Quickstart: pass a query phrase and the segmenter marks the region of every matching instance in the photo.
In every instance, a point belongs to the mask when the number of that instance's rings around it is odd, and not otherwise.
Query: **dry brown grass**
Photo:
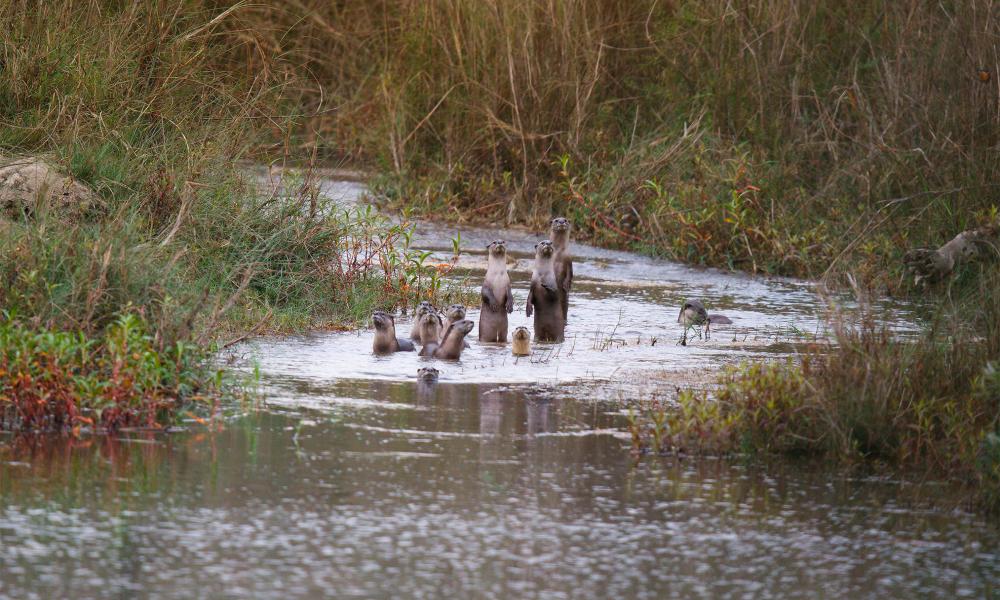
[[[245,5],[225,22],[231,35],[246,42],[230,58],[249,72],[283,69],[307,115],[293,151],[367,165],[389,177],[379,188],[390,200],[452,218],[542,222],[554,211],[572,215],[583,233],[601,243],[628,246],[694,261],[758,270],[818,276],[850,267],[869,279],[886,279],[877,264],[857,260],[865,255],[892,256],[914,243],[923,244],[965,227],[992,203],[1000,161],[1000,16],[996,2],[797,2],[793,0],[687,1],[540,0],[533,2],[329,2],[298,0],[283,6]],[[679,214],[697,217],[677,226]],[[731,206],[735,194],[745,206]]]

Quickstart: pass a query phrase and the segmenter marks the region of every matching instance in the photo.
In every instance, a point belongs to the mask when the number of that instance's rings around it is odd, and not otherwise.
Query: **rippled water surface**
[[[992,597],[1000,583],[1000,532],[980,516],[964,510],[950,486],[857,476],[806,464],[751,465],[710,459],[632,458],[623,432],[622,399],[670,392],[675,384],[700,384],[721,365],[751,358],[781,358],[822,332],[823,303],[804,282],[770,281],[688,268],[622,253],[578,246],[567,343],[537,346],[531,358],[513,360],[506,346],[473,344],[459,363],[427,360],[403,353],[379,359],[370,354],[372,331],[259,339],[237,351],[260,365],[265,401],[258,409],[232,407],[221,431],[198,426],[175,434],[125,434],[115,439],[29,440],[0,436],[0,597],[154,597],[565,598],[771,597],[832,598]],[[501,236],[509,242],[517,308],[511,325],[530,324],[522,312],[531,248],[538,235],[465,229],[459,277],[480,278],[486,242]],[[682,347],[676,317],[680,301],[693,295],[735,324]],[[414,245],[450,253],[450,229],[421,225]],[[903,333],[913,327],[907,308],[885,304],[886,320]],[[437,385],[417,385],[416,368],[433,364],[443,372]],[[323,190],[352,202],[361,187],[328,181]]]

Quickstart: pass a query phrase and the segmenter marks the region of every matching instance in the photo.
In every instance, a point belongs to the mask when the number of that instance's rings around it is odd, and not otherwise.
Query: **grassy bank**
[[[870,311],[861,322],[837,321],[833,340],[812,347],[797,362],[744,364],[723,374],[712,391],[681,391],[675,404],[645,403],[632,417],[634,447],[638,451],[757,455],[816,456],[844,464],[906,469],[959,481],[977,490],[985,506],[1000,511],[1000,377],[996,368],[1000,357],[1000,304],[996,293],[998,273],[986,274],[974,290],[967,290],[964,302],[942,308],[916,340],[904,340],[876,323]]]
[[[1000,29],[997,7],[989,3],[835,2],[684,0],[678,2],[587,0],[485,4],[452,0],[405,3],[383,1],[332,3],[306,0],[292,7],[248,6],[232,20],[258,33],[261,47],[282,51],[302,78],[294,93],[312,114],[298,139],[302,148],[317,155],[366,165],[379,174],[375,188],[385,201],[456,221],[507,221],[540,225],[556,212],[572,218],[582,238],[713,266],[813,277],[853,271],[858,280],[880,288],[905,288],[896,265],[903,251],[914,245],[933,245],[976,222],[994,203],[1000,159],[1000,101],[997,52]]]
[[[256,47],[252,39],[229,38],[225,29],[235,13],[208,2],[122,3],[66,2],[0,4],[3,76],[0,80],[0,154],[9,157],[39,156],[95,190],[98,199],[81,212],[41,202],[0,204],[0,323],[5,341],[0,368],[0,426],[11,428],[107,428],[171,423],[181,405],[208,400],[214,374],[205,361],[214,345],[234,340],[249,331],[296,329],[363,320],[374,307],[389,308],[449,292],[440,286],[442,269],[408,248],[409,229],[364,210],[345,211],[319,196],[309,173],[287,179],[280,192],[261,194],[252,178],[236,167],[238,160],[290,156],[287,144],[261,149],[260,139],[285,140],[297,114],[281,75],[268,69],[281,58],[271,55],[254,71],[239,67],[233,58]],[[142,334],[135,371],[116,339],[123,324]]]

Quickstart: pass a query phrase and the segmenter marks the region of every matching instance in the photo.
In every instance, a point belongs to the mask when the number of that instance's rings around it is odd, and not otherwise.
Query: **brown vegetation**
[[[995,2],[928,3],[911,0],[899,2],[675,1],[556,0],[549,2],[325,2],[305,0],[282,6],[244,5],[220,25],[243,44],[229,58],[253,73],[284,69],[296,102],[308,108],[296,151],[367,165],[383,176],[377,189],[389,201],[456,219],[500,218],[538,223],[554,212],[569,215],[590,239],[693,261],[745,269],[814,276],[854,269],[859,279],[898,286],[901,268],[885,273],[883,258],[895,265],[910,246],[940,244],[943,236],[968,228],[992,205],[1000,162],[1000,9]]]

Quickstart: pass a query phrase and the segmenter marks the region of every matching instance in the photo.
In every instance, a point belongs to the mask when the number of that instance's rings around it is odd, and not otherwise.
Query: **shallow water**
[[[563,345],[538,345],[532,358],[513,360],[506,346],[473,343],[460,362],[424,360],[409,352],[378,359],[370,354],[372,330],[256,340],[236,352],[259,362],[264,393],[263,407],[232,410],[220,432],[193,423],[189,431],[68,441],[0,439],[0,596],[16,598],[83,597],[543,597],[547,598],[612,597],[991,597],[1000,583],[1000,530],[962,508],[957,491],[946,485],[854,476],[812,464],[749,465],[712,459],[632,458],[623,435],[622,400],[673,393],[674,385],[704,384],[719,366],[747,359],[789,357],[806,341],[822,333],[823,302],[801,281],[759,280],[577,245],[570,325]],[[676,316],[681,300],[700,296],[711,309],[734,318],[734,325],[680,347]],[[527,323],[522,307],[534,235],[508,230],[517,308],[510,327]],[[464,256],[457,276],[481,277],[485,244],[500,232],[462,229]],[[447,254],[451,248],[449,228],[421,224],[413,244]],[[902,333],[913,328],[908,308],[883,304],[887,320]],[[443,371],[437,385],[417,385],[416,368],[426,363]],[[326,182],[325,191],[352,203],[361,186]]]
[[[755,597],[842,598],[988,597],[1000,581],[999,533],[973,514],[949,507],[947,487],[851,477],[809,466],[749,466],[711,460],[645,459],[635,462],[619,439],[603,432],[620,424],[605,405],[528,397],[517,391],[465,384],[440,385],[421,394],[410,383],[373,381],[364,386],[299,387],[323,408],[272,409],[231,419],[222,432],[140,436],[52,445],[6,444],[0,455],[0,596],[13,598],[96,597],[391,597],[572,598]]]
[[[753,359],[790,357],[806,343],[827,334],[824,319],[830,300],[817,296],[813,283],[788,279],[755,277],[711,269],[700,269],[634,254],[573,243],[574,281],[565,344],[534,344],[531,358],[513,359],[507,345],[473,343],[457,363],[420,358],[411,352],[379,358],[371,357],[374,329],[351,332],[328,332],[260,341],[247,351],[264,365],[268,374],[294,380],[330,382],[346,379],[412,381],[419,367],[432,365],[442,370],[442,382],[533,384],[537,386],[587,386],[589,397],[643,393],[650,373],[667,374],[676,383],[699,385],[725,365]],[[486,246],[494,239],[505,239],[508,250],[508,269],[512,279],[515,309],[509,320],[509,331],[522,324],[532,330],[532,319],[525,316],[525,302],[536,242],[546,236],[522,230],[461,227],[462,253],[451,279],[479,288],[486,266]],[[731,317],[733,325],[717,326],[708,338],[691,329],[685,346],[679,344],[683,331],[676,321],[680,307],[687,298],[700,298],[711,312]],[[427,262],[447,262],[452,252],[452,240],[460,231],[453,226],[418,222],[411,246],[435,252]],[[880,302],[875,312],[902,336],[915,330],[913,308],[900,303]],[[365,189],[358,183],[325,181],[323,191],[344,206],[351,206]],[[396,318],[397,335],[408,337],[413,320],[402,314]],[[478,323],[479,309],[470,306],[467,318]],[[851,302],[835,297],[839,306],[850,311]],[[476,339],[477,328],[468,337]]]

